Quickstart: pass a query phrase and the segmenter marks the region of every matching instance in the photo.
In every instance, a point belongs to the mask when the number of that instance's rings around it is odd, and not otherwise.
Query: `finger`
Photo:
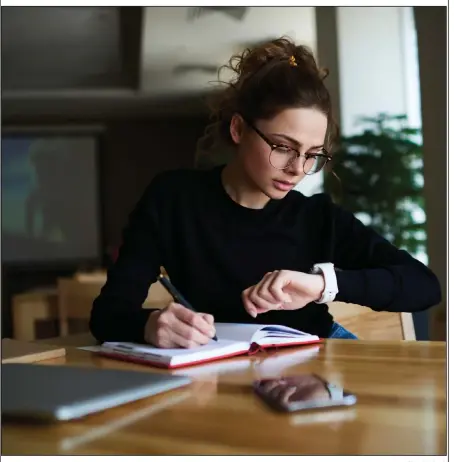
[[[253,288],[249,295],[250,300],[257,308],[257,313],[263,313],[271,310],[275,310],[282,309],[282,302],[276,299],[270,291],[269,288],[274,279],[273,274],[268,274],[260,283]]]
[[[164,338],[160,341],[159,347],[162,348],[178,348],[183,347],[184,339],[177,334],[176,334],[169,328],[168,327],[166,331],[163,335]]]
[[[268,394],[269,394],[270,397],[275,399],[279,399],[280,397],[287,388],[288,387],[284,384],[278,384],[270,390]]]
[[[253,291],[248,297],[250,301],[251,302],[255,305],[257,313],[262,313],[267,312],[273,310],[277,310],[282,308],[282,304],[278,303],[271,303],[263,298],[256,293],[258,292]]]
[[[273,281],[274,277],[272,273],[268,273],[266,277],[258,284],[254,287],[251,293],[251,299],[257,304],[254,297],[257,297],[271,304],[279,304],[280,302],[269,290],[270,285]]]
[[[172,338],[172,334],[170,330],[164,334],[162,334],[160,340],[154,345],[160,348],[179,348],[180,344],[175,342]]]
[[[269,393],[275,388],[282,384],[281,383],[279,380],[270,380],[269,382],[263,385],[262,389],[265,393]]]
[[[281,272],[277,272],[274,276],[269,286],[269,290],[274,297],[282,303],[291,303],[292,299],[289,294],[285,293],[283,289],[287,283],[286,276]]]
[[[173,330],[169,332],[169,339],[171,343],[175,345],[174,347],[179,348],[184,348],[188,349],[195,348],[202,345],[181,335],[177,332],[178,331]],[[173,347],[168,347],[171,348]]]
[[[200,313],[207,323],[214,326],[214,319],[213,315],[206,313]]]
[[[177,348],[181,346],[183,342],[179,337],[174,335],[174,333],[172,329],[172,325],[175,321],[174,315],[170,312],[167,311],[162,313],[160,317],[158,318],[156,334],[156,345],[161,348]]]
[[[199,313],[197,313],[181,305],[177,304],[172,304],[172,311],[177,318],[181,321],[194,328],[200,332],[203,336],[207,336],[211,338],[215,335],[214,328],[213,324],[211,324]]]
[[[254,304],[254,303],[250,301],[249,296],[250,289],[246,289],[242,294],[242,299],[244,307],[246,311],[251,317],[256,318],[257,316],[257,308]]]
[[[284,403],[286,403],[291,400],[290,399],[295,393],[297,391],[297,387],[296,386],[292,386],[283,390],[282,390],[279,396],[279,400]]]
[[[171,325],[171,329],[172,333],[171,337],[172,341],[178,342],[181,346],[187,348],[191,348],[195,346],[199,346],[207,344],[211,339],[208,335],[202,334],[199,330],[194,327],[189,325],[183,321],[177,318],[175,318]]]

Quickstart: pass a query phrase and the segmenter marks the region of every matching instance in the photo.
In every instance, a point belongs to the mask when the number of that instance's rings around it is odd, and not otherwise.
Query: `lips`
[[[295,183],[287,182],[289,181],[277,180],[273,180],[273,183],[276,188],[282,191],[288,191],[294,188],[295,187]]]

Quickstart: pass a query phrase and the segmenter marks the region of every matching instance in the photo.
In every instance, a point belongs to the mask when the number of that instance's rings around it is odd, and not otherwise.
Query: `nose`
[[[287,167],[286,172],[294,176],[303,176],[305,175],[304,171],[304,167],[305,157],[302,155],[296,158],[295,158],[293,162]]]

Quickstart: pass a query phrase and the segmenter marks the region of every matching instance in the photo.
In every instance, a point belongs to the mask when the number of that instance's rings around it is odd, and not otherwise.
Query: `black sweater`
[[[213,314],[216,322],[271,323],[282,324],[324,337],[328,337],[333,321],[326,305],[312,303],[301,309],[293,311],[272,311],[253,318],[246,313],[241,298],[244,289],[259,282],[266,272],[282,269],[309,272],[314,263],[331,262],[336,266],[339,292],[335,300],[363,305],[377,311],[412,312],[426,309],[440,302],[441,292],[438,280],[428,268],[405,252],[396,248],[345,210],[332,203],[328,195],[320,193],[309,198],[293,190],[283,200],[272,200],[261,210],[245,208],[233,201],[224,190],[221,180],[222,166],[209,171],[181,170],[159,174],[150,184],[131,215],[117,260],[109,270],[106,283],[93,306],[90,323],[91,332],[100,341],[144,341],[144,327],[150,311],[141,308],[151,284],[156,281],[161,266],[165,267],[173,283],[198,311]]]

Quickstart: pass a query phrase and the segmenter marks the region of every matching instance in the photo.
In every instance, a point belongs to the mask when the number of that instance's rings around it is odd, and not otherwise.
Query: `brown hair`
[[[326,69],[319,68],[311,51],[308,47],[297,45],[288,38],[282,37],[245,50],[240,54],[233,56],[227,65],[221,68],[220,72],[224,69],[232,71],[234,75],[230,82],[218,82],[227,86],[213,96],[210,104],[212,123],[207,127],[203,141],[212,136],[213,142],[220,141],[231,143],[230,120],[236,112],[252,122],[257,119],[267,119],[277,114],[281,109],[299,107],[316,108],[328,116],[327,149],[331,149],[337,136],[337,126],[334,120],[330,95],[324,83],[324,79],[329,74]]]

